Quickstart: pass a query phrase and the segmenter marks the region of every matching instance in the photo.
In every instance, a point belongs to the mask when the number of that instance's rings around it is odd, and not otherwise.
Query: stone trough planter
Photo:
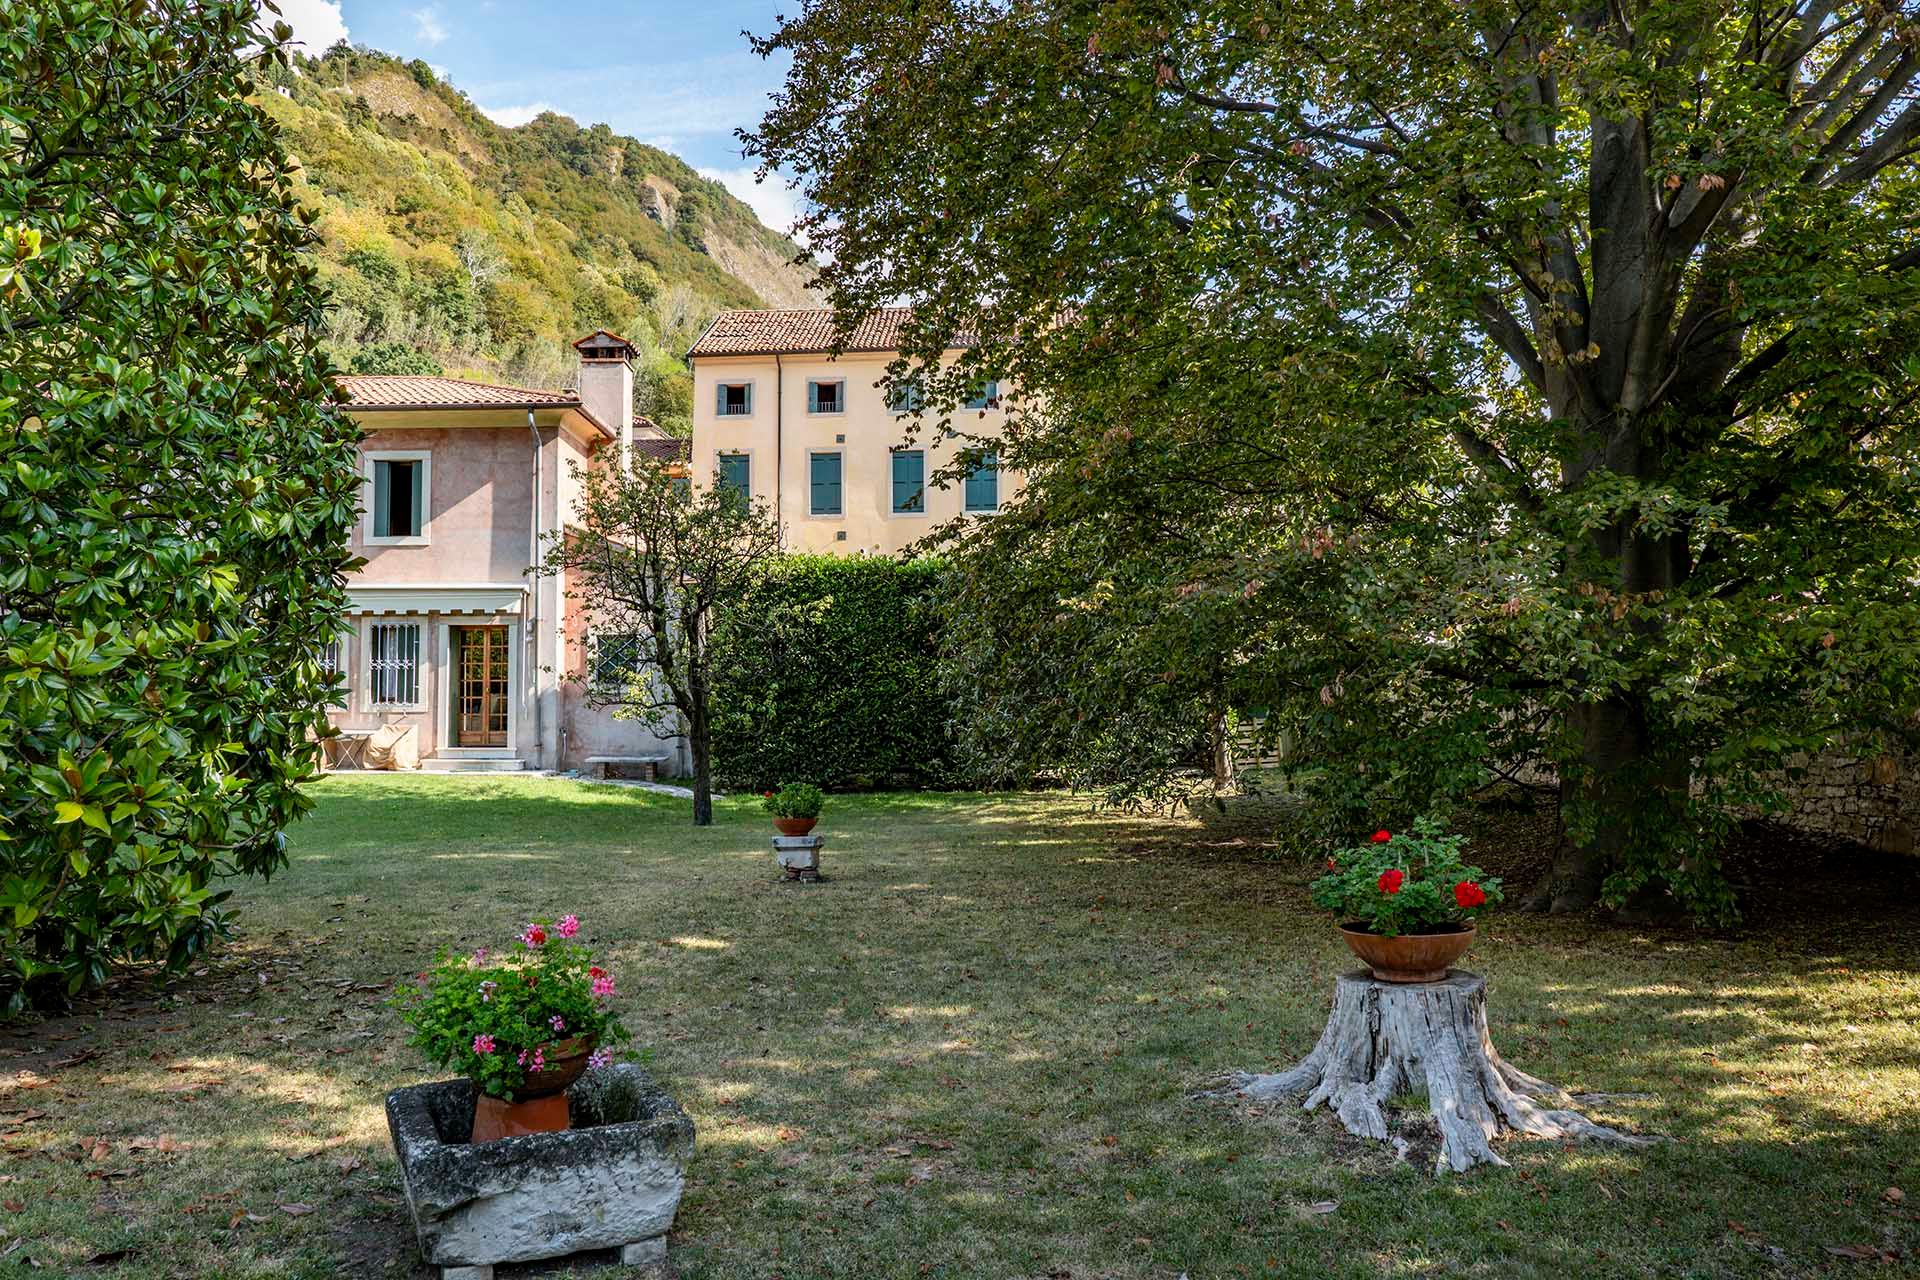
[[[693,1124],[675,1100],[637,1066],[622,1064],[587,1073],[568,1092],[572,1129],[470,1145],[474,1088],[464,1079],[398,1089],[387,1095],[387,1115],[422,1255],[447,1280],[491,1280],[494,1264],[553,1258],[588,1250],[619,1248],[624,1264],[662,1261],[694,1143]]]

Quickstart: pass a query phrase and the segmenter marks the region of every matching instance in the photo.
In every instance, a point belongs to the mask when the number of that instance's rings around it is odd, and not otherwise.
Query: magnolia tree
[[[1130,792],[1159,786],[1211,710],[1262,712],[1337,814],[1394,820],[1447,805],[1530,761],[1560,790],[1566,838],[1533,904],[1561,910],[1667,890],[1708,915],[1733,910],[1712,851],[1734,812],[1776,802],[1782,765],[1839,743],[1876,752],[1907,736],[1915,703],[1920,271],[1920,29],[1914,3],[1556,5],[1134,0],[1109,5],[813,0],[757,47],[793,59],[785,88],[748,146],[804,183],[825,284],[846,320],[891,299],[916,303],[908,358],[924,362],[958,334],[975,342],[955,371],[926,381],[950,405],[966,379],[997,373],[1017,397],[1003,463],[1030,476],[1023,507],[968,534],[956,618],[979,725],[1010,764],[1057,763]]]
[[[142,5],[57,1],[0,5],[0,629],[0,1000],[12,1007],[74,993],[126,960],[188,961],[222,926],[223,877],[283,866],[282,829],[312,804],[296,787],[312,773],[337,679],[322,669],[321,652],[345,608],[346,542],[358,501],[354,427],[327,409],[329,368],[317,345],[324,307],[290,162],[270,120],[247,102],[250,60],[278,57],[289,32],[259,33],[254,4],[229,0],[159,0]]]
[[[566,597],[601,638],[601,650],[583,678],[589,702],[666,733],[686,735],[694,769],[693,820],[701,827],[712,823],[713,626],[718,615],[745,598],[767,562],[780,552],[779,526],[765,506],[718,482],[690,492],[685,481],[642,459],[629,471],[610,464],[575,470],[581,487],[571,528],[547,536],[541,572],[565,575]],[[614,642],[631,647],[616,655],[607,647]]]

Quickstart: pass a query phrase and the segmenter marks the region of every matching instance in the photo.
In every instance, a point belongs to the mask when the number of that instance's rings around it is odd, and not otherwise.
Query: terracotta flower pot
[[[516,1090],[512,1102],[476,1092],[472,1143],[480,1143],[523,1134],[566,1130],[569,1126],[568,1102],[564,1091],[585,1071],[596,1042],[587,1037],[573,1037],[541,1046],[544,1068],[528,1074],[525,1084]]]
[[[790,817],[775,817],[773,821],[778,832],[782,835],[792,837],[804,836],[810,833],[817,824],[817,817],[808,818]]]
[[[1375,933],[1358,921],[1340,925],[1340,931],[1350,948],[1368,967],[1376,979],[1396,983],[1420,983],[1441,981],[1446,977],[1450,966],[1470,947],[1477,933],[1472,926],[1455,925],[1439,931],[1386,937]]]

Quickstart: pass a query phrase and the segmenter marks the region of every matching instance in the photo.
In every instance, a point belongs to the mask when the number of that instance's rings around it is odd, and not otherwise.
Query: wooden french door
[[[507,630],[504,626],[454,627],[455,666],[458,673],[455,692],[455,745],[462,747],[507,746],[509,699],[510,695]]]

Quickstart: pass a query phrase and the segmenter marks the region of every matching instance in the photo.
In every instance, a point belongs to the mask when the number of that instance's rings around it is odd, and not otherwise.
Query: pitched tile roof
[[[689,356],[827,353],[834,349],[835,328],[832,308],[781,310],[736,310],[721,312],[688,352]],[[881,308],[857,322],[843,350],[851,352],[883,352],[898,349],[901,332],[912,313],[910,307]]]
[[[690,440],[664,436],[651,438],[636,438],[633,442],[634,450],[664,462],[685,461],[690,458]]]
[[[508,408],[579,407],[580,401],[576,392],[539,390],[436,376],[388,375],[351,375],[337,379],[352,406],[363,408],[404,408],[503,407]]]
[[[611,440],[616,432],[587,411],[575,390],[548,391],[437,376],[391,375],[347,375],[336,379],[351,407],[367,409],[564,408],[576,410],[595,424]],[[640,431],[660,431],[650,420],[636,413],[633,426]]]

